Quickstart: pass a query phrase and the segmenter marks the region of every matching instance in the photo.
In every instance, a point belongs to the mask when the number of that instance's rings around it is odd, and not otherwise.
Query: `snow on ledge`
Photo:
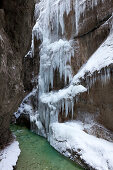
[[[84,78],[85,74],[88,73],[90,74],[88,75],[92,75],[95,71],[99,71],[103,68],[107,67],[111,64],[113,63],[113,29],[112,31],[108,37],[105,41],[97,50],[89,59],[85,65],[84,63],[84,65],[74,77],[72,81],[72,83],[78,83],[80,78]]]
[[[87,91],[87,89],[81,85],[77,85],[75,86],[71,85],[67,88],[63,88],[65,89],[60,90],[57,92],[51,92],[46,94],[42,94],[42,96],[40,98],[43,104],[44,103],[51,103],[49,102],[53,103],[56,103],[61,100],[64,99],[70,99],[76,96],[77,94],[82,93],[86,91]]]
[[[13,143],[8,146],[0,152],[0,170],[13,170],[13,166],[16,166],[16,163],[20,154],[19,144],[18,141],[14,141]]]
[[[82,122],[76,121],[72,122],[60,123],[55,123],[51,124],[50,129],[50,135],[48,140],[49,140],[51,145],[57,150],[61,153],[68,157],[72,158],[71,152],[77,153],[84,162],[97,170],[113,170],[113,143],[107,141],[103,139],[95,137],[95,136],[87,134],[84,130],[84,126]]]

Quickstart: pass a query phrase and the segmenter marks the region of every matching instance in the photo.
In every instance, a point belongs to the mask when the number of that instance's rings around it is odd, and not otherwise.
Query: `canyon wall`
[[[16,1],[12,1],[9,5],[6,0],[1,2],[0,7],[0,75],[0,121],[1,125],[0,130],[0,145],[7,143],[9,135],[9,126],[12,115],[17,109],[22,100],[28,92],[32,91],[33,87],[37,87],[37,77],[40,70],[44,71],[44,73],[39,73],[44,76],[48,70],[41,68],[40,64],[44,60],[40,61],[41,57],[39,57],[40,45],[46,36],[48,32],[51,34],[51,42],[49,43],[60,42],[58,48],[62,50],[61,44],[64,48],[66,46],[64,40],[73,40],[72,47],[74,50],[74,55],[71,59],[71,63],[72,73],[73,76],[77,73],[80,68],[98,48],[105,39],[106,39],[110,32],[112,26],[113,0],[103,0],[93,1],[95,0],[77,1],[73,0],[72,2],[75,6],[75,9],[73,9],[73,5],[68,1],[64,2],[63,7],[69,2],[71,4],[69,11],[66,7],[61,9],[62,11],[64,10],[63,16],[57,19],[63,18],[64,23],[60,20],[55,21],[56,14],[52,8],[51,12],[53,15],[53,19],[51,16],[53,23],[49,22],[49,25],[47,19],[42,22],[38,23],[42,25],[35,26],[32,33],[32,29],[34,21],[33,20],[34,2],[29,0],[21,1],[23,0]],[[105,88],[99,88],[102,87],[98,84],[96,88],[90,90],[90,94],[87,93],[83,94],[83,97],[80,96],[79,103],[75,103],[74,110],[74,118],[76,119],[77,115],[85,110],[86,112],[95,113],[98,109],[102,119],[98,121],[100,121],[109,128],[112,129],[112,122],[110,118],[112,115],[112,102],[109,103],[108,97],[109,95],[107,90],[112,84],[107,83],[109,84],[105,84]],[[51,83],[51,87],[49,87],[49,92],[53,90],[58,90],[67,86],[69,82],[67,80],[67,84],[64,83],[65,76],[63,75],[61,81],[59,71],[60,70],[56,69],[53,77],[53,88]],[[65,116],[59,113],[59,121],[62,122],[71,119],[70,115]],[[32,101],[32,108],[36,113],[38,105],[36,104],[36,98],[38,100],[38,96],[36,92],[37,97]],[[43,28],[49,27],[49,31],[45,30],[42,39],[42,31],[40,34],[40,27]],[[52,46],[47,47],[52,44],[45,44],[45,51],[46,47],[51,51]],[[30,49],[31,41],[31,34],[32,36],[32,50],[27,54]],[[70,51],[67,50],[67,54],[72,50],[69,44],[66,44]],[[107,107],[103,106],[103,96],[106,102],[105,101]],[[35,11],[35,18],[39,17],[39,11],[36,13]],[[37,127],[32,123],[33,128],[37,131]],[[109,105],[111,109],[108,116],[107,115],[109,109]],[[50,18],[47,12],[46,19]],[[46,8],[46,2],[49,2],[45,1],[44,8]],[[44,65],[48,64],[49,58]],[[46,81],[51,81],[46,79],[50,76],[45,77]],[[93,97],[93,101],[91,104],[90,101]],[[112,101],[112,94],[113,93],[109,92],[111,96]],[[39,87],[39,91],[43,87]],[[47,88],[46,84],[43,85]],[[78,4],[80,6],[78,9]],[[62,41],[58,40],[62,39]],[[97,94],[94,92],[98,92]],[[67,10],[68,12],[64,11]]]
[[[17,109],[22,100],[25,96],[26,94],[24,90],[24,85],[23,81],[24,77],[23,71],[24,67],[24,57],[29,50],[30,49],[31,41],[32,28],[34,23],[34,1],[28,0],[18,0],[16,1],[14,0],[10,2],[6,0],[2,0],[0,3],[0,146],[5,146],[5,145],[8,141],[10,137],[9,125],[10,125],[11,118],[13,114]]]

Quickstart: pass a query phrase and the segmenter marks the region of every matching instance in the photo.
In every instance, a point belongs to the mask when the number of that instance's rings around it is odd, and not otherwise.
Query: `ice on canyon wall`
[[[19,117],[22,113],[25,114],[31,115],[35,112],[36,108],[37,106],[38,108],[38,99],[37,101],[38,97],[38,88],[34,89],[33,88],[32,92],[27,95],[23,100],[19,108],[18,107],[18,111],[14,113],[14,114],[17,120]],[[35,107],[34,109],[33,105],[34,103]]]
[[[91,8],[92,8],[98,4],[98,0],[89,0],[91,1],[83,0],[46,0],[41,0],[40,2],[36,4],[35,13],[35,19],[37,19],[37,21],[34,27],[33,31],[36,33],[38,39],[39,37],[42,38],[44,41],[44,39],[49,37],[50,40],[50,38],[54,31],[56,31],[55,32],[58,38],[58,35],[60,27],[61,27],[62,33],[62,35],[65,34],[65,27],[64,18],[64,14],[65,12],[68,16],[70,12],[71,11],[73,10],[75,14],[75,22],[74,20],[76,27],[75,34],[78,34],[79,28],[79,20],[81,15],[84,15],[85,10],[89,4],[90,9]],[[54,41],[55,39],[55,33],[54,35]],[[101,0],[103,1],[105,0]],[[39,31],[36,31],[37,30]]]
[[[71,46],[71,42],[65,41],[60,39],[60,40],[50,44],[47,42],[42,44],[42,47],[40,51],[40,66],[39,83],[39,93],[49,92],[49,88],[50,84],[52,89],[53,87],[54,71],[57,70],[58,70],[60,74],[60,78],[61,80],[63,75],[65,79],[65,83],[67,83],[67,79],[69,79],[69,83],[72,79],[71,61],[71,57],[74,55],[74,51],[72,47]]]
[[[42,94],[42,96],[40,98],[43,103],[56,103],[61,100],[64,99],[71,99],[77,95],[78,94],[86,91],[86,88],[81,85],[77,85],[75,86],[71,85],[67,88],[63,88],[65,89],[60,90],[57,92],[52,92],[44,94]]]
[[[65,113],[65,117],[67,117],[69,112],[73,113],[72,114],[72,118],[73,118],[73,114],[74,110],[73,111],[74,103],[74,97],[77,95],[86,91],[86,88],[81,85],[75,86],[72,85],[67,88],[60,90],[56,92],[52,92],[44,94],[41,95],[40,100],[40,106],[41,114],[42,112],[45,118],[48,114],[50,119],[50,120],[45,119],[48,123],[48,127],[49,129],[49,125],[54,122],[58,121],[58,116],[61,111],[63,115],[64,111]]]

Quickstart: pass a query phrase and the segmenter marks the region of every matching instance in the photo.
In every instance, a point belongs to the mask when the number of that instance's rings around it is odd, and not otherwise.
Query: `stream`
[[[11,127],[11,131],[16,135],[16,139],[18,140],[21,151],[15,170],[82,170],[82,168],[78,165],[76,164],[72,161],[67,158],[66,158],[59,153],[52,147],[49,144],[46,139],[35,134],[29,131],[27,128],[14,125],[12,126]]]

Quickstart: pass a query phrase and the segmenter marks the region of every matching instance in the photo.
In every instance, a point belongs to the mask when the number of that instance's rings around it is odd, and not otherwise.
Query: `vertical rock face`
[[[9,128],[10,120],[12,115],[16,110],[21,101],[25,95],[23,81],[23,72],[22,74],[23,66],[23,59],[30,47],[31,39],[31,35],[33,24],[34,5],[34,1],[26,0],[22,0],[12,1],[10,2],[6,0],[0,2],[0,146],[4,145],[8,142],[9,136],[10,135]]]
[[[77,103],[75,104],[76,106],[76,117],[77,115],[78,119],[81,119],[79,115],[82,115],[83,118],[86,113],[88,114],[89,112],[90,114],[95,116],[96,117],[96,121],[102,124],[109,129],[113,131],[113,101],[112,103],[113,99],[113,64],[112,64],[107,68],[110,69],[110,73],[111,77],[106,81],[104,75],[105,77],[104,71],[106,70],[102,69],[100,74],[95,76],[97,80],[96,81],[92,86],[89,91],[88,93],[81,94],[81,95],[78,99]],[[88,82],[92,82],[92,77],[91,80]]]

